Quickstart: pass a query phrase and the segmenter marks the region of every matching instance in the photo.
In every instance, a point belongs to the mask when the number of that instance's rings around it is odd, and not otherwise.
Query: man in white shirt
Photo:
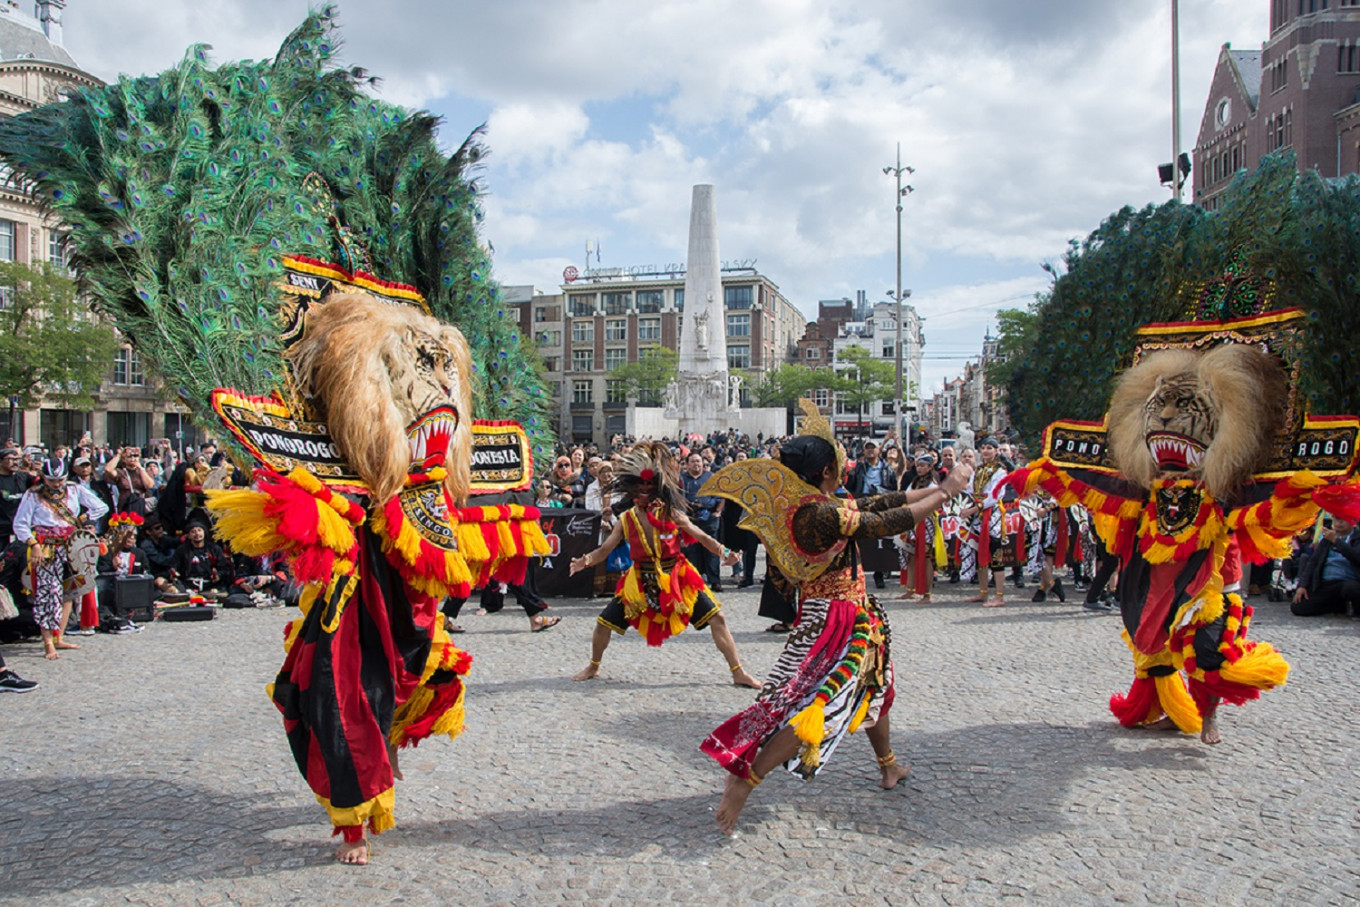
[[[61,639],[74,601],[64,593],[63,582],[69,565],[68,556],[70,538],[77,528],[100,519],[108,512],[108,506],[87,488],[67,482],[67,468],[64,460],[54,458],[43,461],[41,481],[25,493],[15,514],[13,530],[15,539],[28,544],[33,584],[33,613],[42,635],[46,656],[50,661],[58,658],[58,650],[81,648]]]

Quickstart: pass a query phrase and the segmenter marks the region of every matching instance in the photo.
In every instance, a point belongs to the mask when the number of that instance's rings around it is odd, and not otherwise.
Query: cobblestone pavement
[[[750,701],[750,692],[728,686],[726,668],[705,632],[691,632],[654,651],[632,633],[610,645],[599,681],[572,684],[567,677],[584,665],[599,600],[552,602],[563,623],[532,635],[520,610],[464,618],[462,642],[474,655],[465,732],[457,741],[433,740],[404,755],[397,828],[376,840],[373,865],[360,869],[334,865],[325,820],[290,761],[279,717],[262,690],[280,662],[283,610],[223,612],[213,624],[154,624],[139,636],[97,637],[52,665],[34,644],[6,646],[10,666],[43,686],[28,696],[0,696],[0,900],[7,904],[456,903],[986,904],[1019,899],[1057,903],[1355,903],[1360,894],[1360,768],[1354,688],[1360,621],[1290,618],[1287,607],[1258,599],[1254,636],[1274,642],[1295,666],[1288,686],[1223,716],[1225,743],[1213,749],[1182,735],[1122,730],[1106,710],[1108,696],[1126,689],[1132,670],[1114,615],[1086,613],[1077,605],[1027,603],[989,611],[962,602],[962,586],[944,586],[935,604],[891,604],[899,688],[893,728],[896,751],[914,767],[899,790],[882,792],[868,743],[852,739],[811,785],[775,773],[753,794],[736,837],[726,839],[712,825],[723,773],[696,749],[706,732]],[[758,591],[729,589],[722,597],[745,664],[757,675],[772,665],[783,641],[756,614]]]

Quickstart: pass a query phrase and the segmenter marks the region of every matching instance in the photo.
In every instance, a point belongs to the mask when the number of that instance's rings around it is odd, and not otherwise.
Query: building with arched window
[[[1193,156],[1193,202],[1213,210],[1236,172],[1256,167],[1263,155],[1292,148],[1301,169],[1313,169],[1326,178],[1360,172],[1360,0],[1263,0],[1270,3],[1270,36],[1258,50],[1235,50],[1224,43],[1209,91]]]

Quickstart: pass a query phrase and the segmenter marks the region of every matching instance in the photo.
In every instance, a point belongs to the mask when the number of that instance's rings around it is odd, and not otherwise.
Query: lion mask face
[[[1273,441],[1283,425],[1288,383],[1282,367],[1268,352],[1252,345],[1229,343],[1204,352],[1183,349],[1155,352],[1122,375],[1114,392],[1108,416],[1110,449],[1123,476],[1147,489],[1160,477],[1183,477],[1201,480],[1215,498],[1223,500],[1268,462]]]
[[[463,334],[409,306],[390,305],[364,294],[348,294],[331,298],[308,315],[305,335],[290,352],[299,391],[308,396],[317,417],[325,421],[331,436],[380,504],[402,489],[408,474],[443,465],[447,470],[446,486],[459,504],[467,497],[471,464],[471,357]]]

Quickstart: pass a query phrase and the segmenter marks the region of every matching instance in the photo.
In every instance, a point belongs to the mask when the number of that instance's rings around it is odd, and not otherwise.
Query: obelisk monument
[[[665,416],[679,419],[678,430],[682,438],[691,433],[706,435],[714,430],[725,429],[732,421],[732,394],[728,375],[725,312],[717,232],[714,189],[713,185],[701,184],[693,187],[689,241],[676,383],[669,390]]]

